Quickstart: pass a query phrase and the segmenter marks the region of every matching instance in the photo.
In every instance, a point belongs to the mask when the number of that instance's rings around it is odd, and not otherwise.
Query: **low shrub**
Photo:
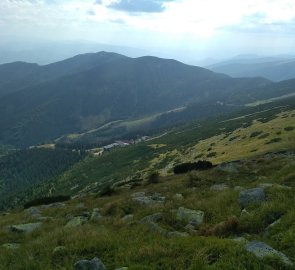
[[[183,163],[175,166],[173,169],[174,174],[180,174],[188,172],[194,170],[207,170],[212,168],[213,166],[213,164],[209,161],[197,161],[199,162],[189,163]]]
[[[33,206],[46,205],[58,202],[62,202],[70,200],[70,196],[64,195],[58,195],[60,196],[55,196],[47,197],[37,198],[33,200],[29,201],[24,204],[24,208],[26,209]]]

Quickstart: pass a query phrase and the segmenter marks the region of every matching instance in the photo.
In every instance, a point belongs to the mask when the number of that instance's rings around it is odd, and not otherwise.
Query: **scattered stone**
[[[42,207],[47,209],[48,208],[62,208],[66,206],[66,204],[65,203],[57,202],[55,203],[54,203],[46,205],[42,205]]]
[[[242,207],[246,207],[247,206],[251,203],[255,203],[264,201],[266,196],[263,188],[252,188],[254,189],[249,189],[242,191],[239,193],[239,197],[238,199],[239,203]]]
[[[32,232],[37,229],[42,225],[42,222],[38,222],[34,223],[22,224],[17,225],[13,225],[10,227],[11,231],[21,233],[28,233]]]
[[[195,226],[202,224],[204,219],[204,212],[199,210],[195,210],[189,209],[183,207],[179,207],[176,214],[176,218],[179,220],[187,222],[192,225]]]
[[[91,260],[82,260],[78,261],[75,265],[74,264],[75,270],[106,270],[106,268],[105,266],[100,259],[96,258],[95,258]]]
[[[27,209],[26,208],[25,213],[35,218],[40,218],[41,216],[41,211],[36,207],[31,207]]]
[[[210,190],[219,191],[221,191],[229,189],[229,186],[225,184],[214,184],[216,185],[212,185],[210,188]]]
[[[240,218],[245,217],[250,215],[248,211],[245,209],[244,208],[241,212],[240,217],[242,217]]]
[[[281,261],[287,265],[293,265],[293,263],[289,260],[287,256],[281,252],[276,250],[270,246],[262,242],[256,241],[252,241],[245,245],[245,249],[249,252],[253,253],[257,258],[273,257],[277,257],[281,259]]]
[[[261,183],[257,186],[264,189],[266,188],[270,188],[274,186],[274,184],[270,183]]]
[[[77,209],[81,209],[85,208],[85,204],[83,203],[78,203],[76,206]]]
[[[58,246],[54,248],[53,253],[53,254],[57,254],[66,253],[67,252],[67,248],[64,246]]]
[[[52,255],[52,262],[55,264],[59,264],[63,262],[64,262],[68,255],[68,249],[64,246],[58,246],[54,248]]]
[[[154,222],[151,222],[147,223],[143,223],[147,225],[150,230],[151,231],[153,231],[157,232],[162,235],[167,236],[168,232],[167,230],[163,228],[158,224]]]
[[[128,214],[130,215],[125,215],[124,218],[123,216],[121,220],[125,222],[129,222],[133,221],[134,217],[134,215],[132,214]]]
[[[100,214],[100,209],[96,208],[94,208],[91,215],[90,220],[91,221],[96,222],[101,221],[102,217],[101,212]]]
[[[133,198],[140,197],[144,197],[145,196],[145,192],[138,192],[134,193],[131,195]]]
[[[217,166],[217,168],[223,171],[233,173],[238,172],[238,164],[239,162],[237,161],[235,162],[222,163]]]
[[[20,244],[18,243],[5,243],[7,244],[3,244],[2,247],[7,249],[14,250],[19,248],[20,246]]]
[[[137,192],[139,193],[135,193],[132,195],[132,199],[137,202],[141,204],[142,205],[150,207],[151,206],[160,205],[164,203],[165,201],[165,197],[160,194],[161,193],[156,193],[151,196],[146,196],[144,192]]]
[[[179,193],[176,194],[172,197],[176,200],[180,201],[184,199],[183,195]]]
[[[73,217],[73,218],[69,220],[65,226],[65,228],[70,228],[77,227],[81,226],[87,222],[87,218],[86,218],[82,216],[76,216],[78,217]]]
[[[163,214],[161,213],[156,213],[145,217],[140,220],[140,223],[146,224],[147,223],[153,223],[151,222],[155,223],[161,221],[161,220],[163,216]]]

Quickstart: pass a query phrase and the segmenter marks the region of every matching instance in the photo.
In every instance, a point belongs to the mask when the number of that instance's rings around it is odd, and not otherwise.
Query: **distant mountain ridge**
[[[198,104],[202,105],[202,115],[206,114],[204,108],[210,111],[210,107],[205,104],[219,103],[240,106],[264,98],[271,98],[293,92],[293,81],[283,88],[277,88],[268,80],[261,78],[232,78],[223,74],[218,74],[200,67],[186,65],[175,60],[165,59],[150,56],[135,58],[131,58],[114,53],[100,52],[98,53],[81,55],[49,65],[41,66],[17,62],[12,64],[0,65],[0,143],[24,147],[52,140],[63,135],[90,130],[116,120],[125,120],[142,117],[171,110],[191,104],[195,104],[194,114],[198,115]],[[126,131],[122,130],[122,134]]]
[[[295,78],[295,58],[271,57],[265,57],[263,58],[256,58],[244,59],[234,58],[230,60],[218,63],[207,67],[209,69],[215,72],[223,73],[233,77],[256,77],[258,76],[266,78],[273,81],[281,81]]]

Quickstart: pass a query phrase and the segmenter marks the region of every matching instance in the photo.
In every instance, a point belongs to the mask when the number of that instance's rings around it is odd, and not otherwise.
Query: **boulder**
[[[229,186],[225,184],[214,184],[216,185],[212,185],[210,188],[210,190],[217,191],[221,191],[229,189]]]
[[[287,265],[293,265],[293,264],[286,255],[281,252],[276,250],[270,246],[262,242],[256,241],[251,241],[245,245],[245,249],[249,252],[253,253],[257,258],[261,258],[262,259],[266,257],[276,257],[280,258],[281,261]]]
[[[82,260],[78,261],[75,265],[74,264],[75,270],[106,270],[106,268],[105,266],[100,259],[96,258],[95,258],[91,260]]]
[[[87,218],[86,218],[82,216],[76,216],[78,217],[73,217],[73,218],[69,220],[65,226],[65,228],[71,228],[81,226],[87,222]]]
[[[202,224],[204,220],[204,212],[199,210],[195,210],[189,209],[183,207],[179,207],[176,213],[176,216],[177,220],[183,221],[195,226]]]
[[[34,223],[29,223],[25,224],[13,225],[10,227],[11,231],[21,233],[28,233],[32,232],[37,229],[42,225],[42,222],[38,222]]]
[[[257,188],[249,189],[241,191],[239,194],[239,196],[238,200],[241,207],[246,207],[250,204],[252,203],[256,203],[264,201],[266,197],[265,194],[264,189],[259,187]]]

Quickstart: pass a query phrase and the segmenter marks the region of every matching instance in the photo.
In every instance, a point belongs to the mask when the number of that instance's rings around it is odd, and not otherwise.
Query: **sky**
[[[112,44],[116,46],[123,46],[141,49],[148,54],[156,54],[160,56],[181,59],[223,58],[241,54],[258,54],[262,55],[293,54],[295,46],[295,0],[289,0],[0,0],[0,45],[11,47],[21,44],[68,41],[75,42]]]

